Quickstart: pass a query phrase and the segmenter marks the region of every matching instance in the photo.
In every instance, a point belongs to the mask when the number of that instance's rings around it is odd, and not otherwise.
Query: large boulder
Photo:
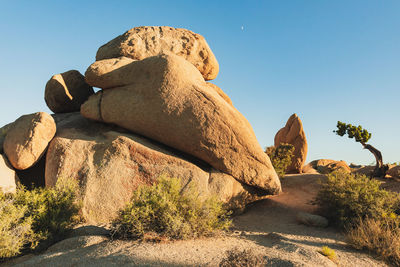
[[[308,166],[312,167],[314,169],[319,173],[324,174],[328,174],[334,171],[340,171],[348,173],[352,172],[351,171],[351,169],[348,164],[344,161],[337,161],[329,159],[318,159],[320,160],[315,160],[303,167],[303,170],[310,168]]]
[[[197,187],[199,193],[204,196],[215,195],[221,200],[235,205],[239,203],[243,205],[256,198],[260,191],[240,183],[231,176],[212,169],[209,165],[155,142],[128,132],[117,127],[96,122],[84,118],[78,113],[58,114],[56,119],[57,123],[57,134],[51,142],[47,153],[45,181],[47,186],[54,186],[59,177],[70,177],[80,180],[83,202],[83,215],[87,221],[93,223],[108,222],[116,216],[118,210],[123,207],[130,199],[133,191],[140,185],[154,183],[162,175],[179,178],[186,189],[191,184]]]
[[[157,27],[144,26],[134,28],[115,38],[99,48],[96,56],[96,60],[108,59],[123,56],[138,60],[146,59],[145,58],[162,54],[172,53],[177,55],[183,57],[194,65],[201,73],[205,80],[211,80],[216,78],[219,70],[219,66],[215,57],[204,38],[204,37],[191,31],[184,29],[163,26]]]
[[[5,156],[0,154],[0,192],[7,193],[13,193],[16,191],[16,187],[17,183],[19,180],[17,175],[8,162],[6,157]]]
[[[14,122],[8,131],[3,144],[4,151],[12,166],[18,170],[24,170],[29,168],[39,161],[39,160],[43,155],[49,143],[56,133],[56,125],[53,119],[49,114],[42,112],[31,114],[23,115]]]
[[[291,164],[287,169],[287,173],[302,173],[302,168],[305,162],[307,154],[307,143],[302,123],[299,117],[294,113],[288,120],[285,126],[278,131],[274,139],[274,144],[276,148],[282,143],[286,143],[290,144],[294,146],[294,152]]]
[[[45,99],[46,103],[50,110],[55,113],[74,112],[79,111],[81,105],[87,100],[90,95],[94,94],[93,88],[85,82],[85,78],[79,71],[75,70],[71,70],[66,72],[52,76],[50,80],[47,83],[45,89]]]
[[[86,79],[90,85],[105,89],[90,97],[81,107],[81,114],[87,118],[108,123],[112,123],[167,145],[196,157],[208,163],[216,169],[231,175],[239,181],[264,190],[272,194],[279,193],[281,188],[279,179],[268,157],[263,151],[258,142],[251,126],[241,113],[228,103],[214,90],[210,88],[196,68],[183,58],[175,55],[161,55],[138,61],[123,58],[98,61],[91,65],[85,73]]]
[[[395,166],[390,166],[390,167],[387,172],[386,174],[392,177],[395,177],[400,178],[400,165],[393,165]]]
[[[4,153],[3,146],[5,138],[8,132],[12,125],[12,123],[10,123],[0,128],[0,153]]]

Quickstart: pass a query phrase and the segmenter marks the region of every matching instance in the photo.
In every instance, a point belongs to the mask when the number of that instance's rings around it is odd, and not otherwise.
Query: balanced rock
[[[5,156],[0,154],[0,192],[7,193],[13,193],[16,191],[16,187],[18,180],[19,182],[18,177],[15,172],[9,164]]]
[[[37,163],[45,151],[49,143],[56,133],[56,125],[53,119],[49,114],[41,112],[22,116],[16,120],[8,131],[3,144],[4,151],[14,169],[22,170],[27,169]]]
[[[45,176],[46,186],[54,186],[59,177],[72,177],[79,180],[82,187],[83,208],[82,213],[86,220],[93,223],[108,222],[116,216],[119,209],[123,208],[126,202],[130,200],[132,193],[139,185],[155,183],[160,176],[175,177],[180,179],[186,189],[192,183],[197,189],[201,196],[216,195],[224,202],[239,201],[242,205],[256,198],[255,190],[237,181],[231,176],[212,169],[208,164],[201,163],[190,157],[155,142],[128,132],[118,127],[92,121],[84,118],[78,112],[69,114],[57,114],[57,133],[49,146],[46,159],[46,172]]]
[[[337,161],[329,159],[318,159],[320,160],[315,160],[309,163],[308,165],[309,165],[319,173],[324,174],[328,174],[334,171],[342,171],[347,173],[351,173],[351,169],[349,166],[345,161]],[[304,169],[305,169],[307,165],[303,168]]]
[[[87,100],[90,95],[94,94],[93,88],[86,83],[83,75],[79,71],[75,70],[71,70],[66,72],[52,76],[50,80],[47,83],[45,89],[45,99],[46,103],[50,110],[56,113],[72,112],[79,111],[81,105]]]
[[[277,147],[282,143],[286,143],[290,144],[294,146],[294,151],[291,164],[286,171],[289,173],[301,173],[304,164],[306,159],[307,153],[307,143],[302,123],[299,117],[294,113],[288,120],[285,126],[279,130],[275,136],[274,143],[275,147]]]
[[[280,181],[268,157],[258,143],[251,126],[241,113],[223,99],[216,91],[212,90],[195,67],[183,58],[172,54],[155,56],[139,61],[130,60],[125,58],[103,60],[93,63],[86,72],[86,79],[90,85],[105,89],[92,96],[81,107],[81,114],[86,118],[115,124],[189,154],[206,162],[216,169],[231,175],[239,181],[259,188],[273,194],[281,191]]]
[[[96,56],[96,60],[115,58],[125,56],[137,60],[141,60],[145,58],[162,54],[172,53],[177,55],[183,57],[194,65],[201,73],[206,80],[211,80],[216,78],[219,70],[219,66],[215,57],[204,38],[200,35],[188,30],[163,26],[155,27],[143,26],[134,28],[115,38],[99,48]]]

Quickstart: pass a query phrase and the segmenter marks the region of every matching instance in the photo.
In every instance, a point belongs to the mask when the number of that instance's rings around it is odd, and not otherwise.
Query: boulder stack
[[[82,214],[87,221],[94,223],[111,221],[140,185],[156,183],[159,176],[178,177],[185,187],[192,185],[196,186],[200,195],[205,196],[214,195],[234,208],[242,207],[247,203],[270,194],[278,194],[281,190],[280,181],[269,159],[258,143],[251,126],[241,113],[233,107],[231,100],[219,87],[205,81],[215,78],[218,72],[218,63],[203,37],[188,30],[165,27],[137,27],[109,42],[98,50],[95,62],[86,71],[84,79],[76,70],[53,76],[46,86],[45,98],[48,105],[56,114],[37,113],[23,117],[3,129],[0,133],[5,136],[4,151],[15,169],[27,169],[20,175],[45,172],[43,184],[54,186],[59,177],[69,177],[79,180],[83,205]],[[98,87],[102,89],[94,95],[92,87]],[[73,112],[79,107],[81,112]],[[40,180],[34,184],[42,184]]]
[[[306,159],[307,153],[307,143],[302,123],[299,117],[294,113],[288,120],[285,126],[279,130],[275,136],[274,142],[274,146],[277,147],[282,143],[286,143],[290,144],[294,146],[294,154],[291,165],[287,168],[287,173],[301,173],[304,164]]]

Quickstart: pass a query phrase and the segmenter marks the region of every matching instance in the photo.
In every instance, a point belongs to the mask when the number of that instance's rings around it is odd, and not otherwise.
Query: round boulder
[[[45,151],[49,143],[56,133],[56,125],[53,118],[49,114],[42,112],[32,114],[24,115],[19,118],[13,123],[6,136],[3,145],[4,151],[10,162],[13,167],[18,170],[25,170],[37,163]]]
[[[46,103],[50,110],[56,113],[61,113],[79,111],[81,105],[87,100],[90,95],[94,94],[93,88],[85,82],[85,78],[79,71],[75,70],[71,70],[66,72],[52,76],[50,80],[47,83],[45,89],[45,99]]]

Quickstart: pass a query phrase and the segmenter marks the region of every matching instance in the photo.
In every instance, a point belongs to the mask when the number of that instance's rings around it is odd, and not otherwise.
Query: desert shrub
[[[398,217],[393,213],[380,219],[375,219],[367,218],[363,220],[361,219],[357,220],[356,226],[348,229],[347,237],[350,244],[357,249],[365,249],[375,254],[380,258],[396,266],[400,266],[400,228],[399,226],[400,222]]]
[[[23,249],[27,248],[34,249],[41,241],[50,240],[57,238],[63,234],[73,222],[79,210],[79,205],[76,200],[77,183],[70,179],[59,179],[55,188],[37,188],[30,191],[21,186],[17,190],[15,194],[4,194],[0,193],[0,258],[5,258],[18,255]]]
[[[282,178],[285,174],[287,169],[291,163],[291,162],[293,155],[294,150],[294,146],[290,144],[281,143],[278,147],[270,146],[272,147],[267,147],[265,151],[271,160],[273,166],[279,177]]]
[[[336,262],[337,262],[337,257],[335,251],[327,246],[323,246],[321,249],[320,253],[330,259],[331,261]]]
[[[256,254],[252,249],[240,250],[236,248],[226,252],[226,254],[219,264],[220,267],[258,267],[265,266],[267,263],[263,256],[259,254]]]
[[[351,174],[337,171],[327,175],[327,181],[323,183],[321,189],[318,193],[314,203],[319,205],[320,213],[329,219],[331,223],[335,224],[342,227],[347,225],[351,225],[360,218],[380,218],[385,214],[389,214],[398,210],[399,200],[399,194],[387,191],[380,188],[380,182],[361,174]]]
[[[228,218],[228,213],[224,208],[222,203],[214,197],[203,199],[196,192],[194,187],[189,188],[186,193],[182,193],[182,186],[179,179],[162,176],[159,178],[158,183],[151,186],[141,186],[134,192],[131,200],[125,208],[119,212],[119,216],[112,222],[113,236],[120,238],[127,238],[140,239],[149,233],[171,239],[185,239],[211,235],[221,230],[225,230],[229,227],[231,222]]]

